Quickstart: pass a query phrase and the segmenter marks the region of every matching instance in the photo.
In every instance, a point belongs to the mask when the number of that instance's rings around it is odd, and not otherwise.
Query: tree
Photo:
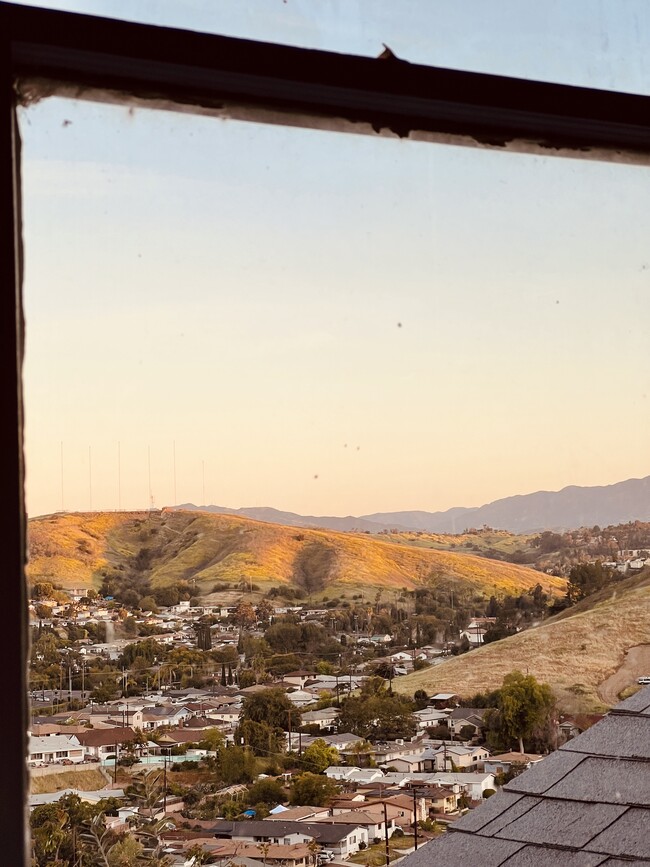
[[[237,606],[235,610],[231,616],[234,623],[242,629],[249,629],[257,624],[257,617],[254,606],[249,602],[241,601]]]
[[[144,850],[143,845],[136,839],[132,836],[126,834],[122,839],[115,843],[110,849],[107,854],[107,861],[108,867],[134,867],[142,862],[142,857]]]
[[[612,570],[604,566],[599,562],[578,564],[570,570],[566,597],[571,605],[596,592],[606,586],[618,577]]]
[[[414,699],[415,705],[417,710],[421,710],[427,707],[429,702],[427,691],[423,689],[417,689],[414,694]]]
[[[331,766],[339,763],[340,759],[338,751],[335,747],[329,746],[325,740],[318,738],[304,750],[301,759],[301,764],[307,769],[315,773],[321,773]]]
[[[276,610],[273,605],[268,599],[262,599],[255,609],[257,619],[267,626],[270,622]]]
[[[290,803],[293,805],[303,805],[324,806],[337,794],[338,789],[334,783],[328,778],[322,775],[305,772],[295,779],[292,784],[290,792]]]
[[[462,741],[469,741],[475,736],[476,730],[474,726],[470,724],[468,724],[461,727],[459,734]]]
[[[264,756],[280,753],[283,748],[283,730],[278,727],[274,727],[265,722],[258,722],[248,719],[242,719],[235,732],[235,740],[251,748],[255,754]]]
[[[52,584],[48,582],[38,582],[33,585],[31,592],[31,598],[36,600],[47,599],[51,598],[54,589]]]
[[[256,805],[260,803],[274,806],[286,800],[286,794],[280,780],[268,779],[260,779],[248,789],[247,798],[248,803]]]
[[[215,727],[207,728],[202,734],[202,738],[199,742],[199,748],[216,752],[223,748],[225,744],[225,740],[221,731]]]
[[[141,611],[150,611],[154,613],[158,613],[158,609],[156,601],[154,597],[150,595],[148,595],[141,598],[139,604]]]
[[[279,688],[272,688],[245,698],[242,707],[241,720],[248,720],[259,723],[263,722],[275,728],[286,730],[288,726],[288,714],[294,707],[283,690]]]
[[[520,753],[524,753],[524,738],[528,737],[551,714],[554,704],[553,692],[548,684],[540,684],[533,675],[525,675],[520,671],[516,670],[505,676],[500,692],[499,707],[502,732],[509,740],[518,739]]]
[[[417,727],[413,714],[414,702],[404,696],[389,694],[386,689],[386,682],[380,678],[374,677],[365,682],[359,696],[348,697],[343,703],[338,722],[340,731],[351,732],[362,738],[375,737],[386,741],[398,737],[410,737],[416,733]]]
[[[210,864],[214,863],[215,860],[213,856],[198,844],[195,844],[188,849],[185,854],[185,863],[191,863],[195,867],[199,867],[199,865]]]
[[[218,772],[221,779],[226,786],[243,783],[248,783],[252,782],[255,772],[255,759],[251,752],[238,746],[234,746],[220,751],[217,763]]]
[[[257,681],[254,671],[251,669],[245,669],[240,672],[239,679],[239,684],[240,690],[250,686],[255,685]]]
[[[148,810],[152,810],[163,797],[163,772],[159,770],[154,770],[146,772],[141,772],[134,778],[132,784],[125,789],[125,793],[135,804]]]

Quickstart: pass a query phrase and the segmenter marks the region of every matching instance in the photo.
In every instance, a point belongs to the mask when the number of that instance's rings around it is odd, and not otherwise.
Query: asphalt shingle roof
[[[439,863],[449,867],[465,867],[478,862],[484,867],[584,867],[630,867],[650,864],[650,688],[646,688],[620,704],[598,723],[516,778],[494,796],[451,826],[449,832],[406,858],[402,867],[424,867]]]

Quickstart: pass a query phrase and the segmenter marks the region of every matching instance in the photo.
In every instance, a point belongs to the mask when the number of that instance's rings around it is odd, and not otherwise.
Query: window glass
[[[233,122],[52,99],[24,112],[27,357],[25,366],[28,505],[30,516],[59,510],[143,508],[188,502],[234,506],[268,505],[309,515],[366,514],[379,511],[478,505],[507,495],[574,484],[603,484],[644,474],[648,425],[646,320],[648,315],[649,172],[635,167],[501,153]]]
[[[569,4],[563,0],[458,0],[452,3],[435,0],[403,0],[399,4],[383,0],[237,0],[54,0],[27,4],[291,45],[375,57],[388,45],[397,56],[414,63],[629,92],[648,93],[650,74],[650,6],[643,0],[573,0]]]

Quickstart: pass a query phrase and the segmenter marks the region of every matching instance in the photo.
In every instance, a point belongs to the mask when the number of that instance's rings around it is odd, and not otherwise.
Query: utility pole
[[[116,784],[117,774],[118,749],[118,745],[116,742],[114,745],[114,753],[115,751],[114,761],[113,783]]]
[[[385,833],[385,859],[386,867],[390,864],[389,836],[388,831],[388,821],[386,800],[384,798],[383,801],[384,831]]]
[[[81,699],[82,697],[82,702],[85,701],[85,661],[86,660],[82,661],[82,694]]]
[[[292,750],[292,739],[291,720],[291,716],[292,710],[288,708],[287,712],[288,716],[288,752],[290,753]]]
[[[163,792],[163,811],[166,815],[167,799],[167,756],[169,748],[167,750],[164,754],[164,769]]]
[[[414,787],[413,792],[413,801],[414,823],[414,848],[417,852],[418,846],[418,820],[417,799],[416,790]]]

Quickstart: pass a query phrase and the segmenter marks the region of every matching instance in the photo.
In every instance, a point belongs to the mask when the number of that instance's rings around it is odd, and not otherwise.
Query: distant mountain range
[[[262,521],[300,527],[319,527],[333,530],[379,532],[384,529],[415,530],[436,533],[460,533],[471,527],[487,526],[516,533],[536,532],[543,530],[566,530],[580,527],[607,526],[635,520],[650,521],[650,476],[640,479],[631,479],[610,485],[589,487],[569,486],[557,492],[543,491],[499,499],[483,506],[471,508],[456,507],[442,512],[410,511],[387,512],[358,516],[305,516],[268,507],[255,507],[234,509],[218,506],[199,506],[189,503],[180,505],[176,508],[242,516]]]

